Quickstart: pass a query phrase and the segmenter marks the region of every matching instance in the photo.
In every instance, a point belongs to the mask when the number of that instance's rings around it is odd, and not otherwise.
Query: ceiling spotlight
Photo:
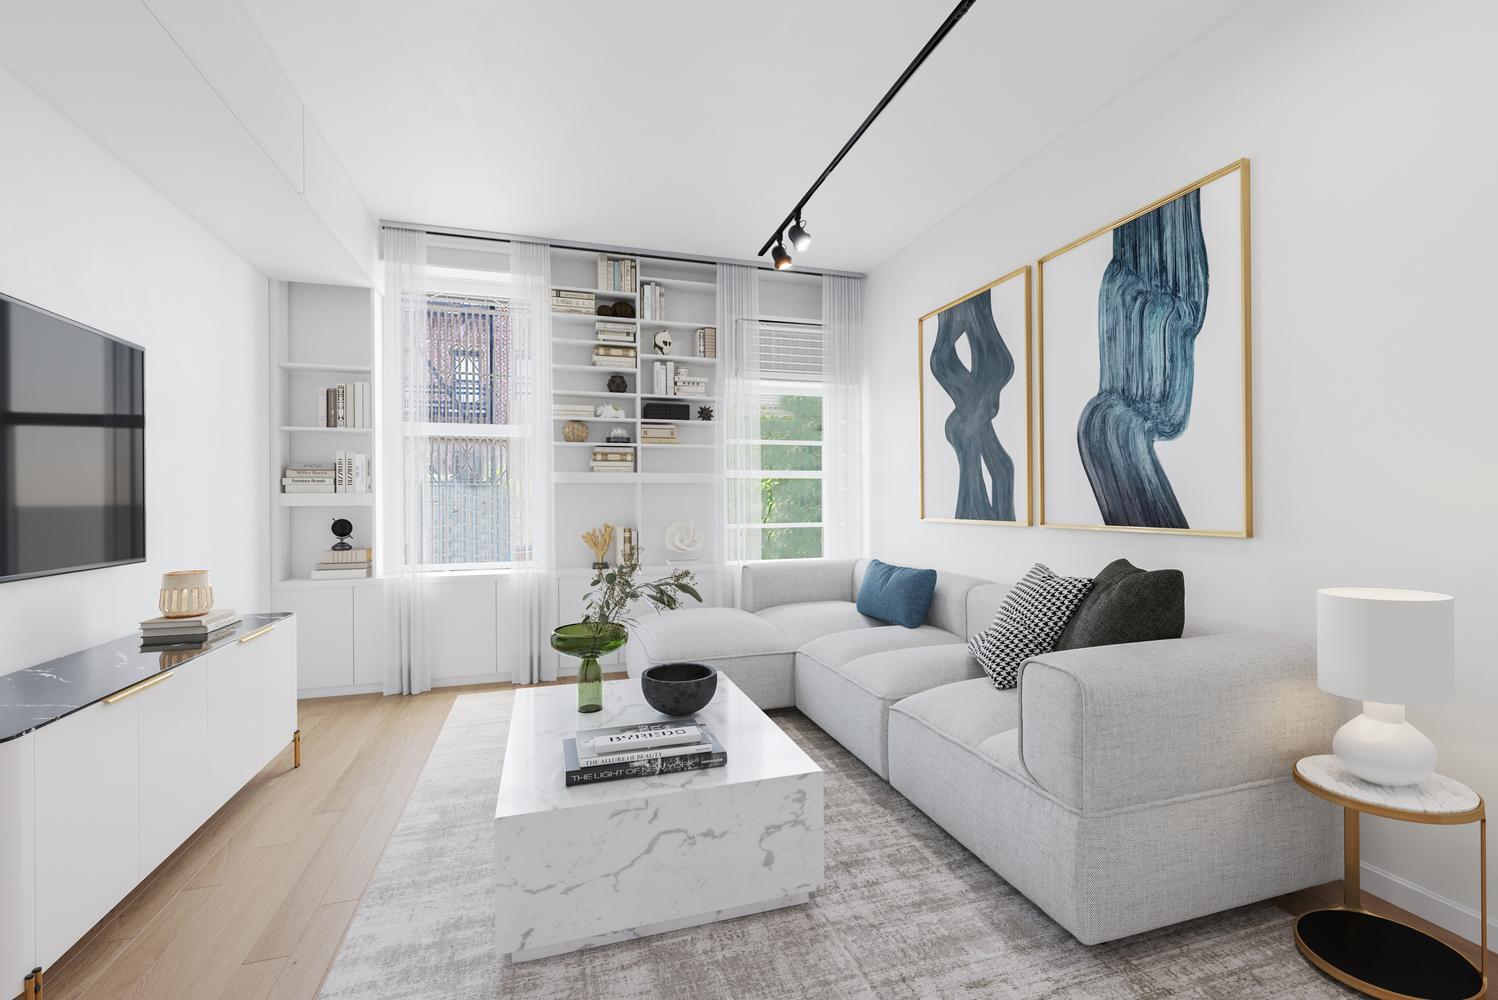
[[[791,256],[781,243],[777,242],[771,250],[772,259],[777,270],[786,269],[790,267],[792,262]]]
[[[791,226],[787,233],[789,240],[797,251],[805,251],[811,243],[811,235],[806,229],[802,220],[798,218]]]

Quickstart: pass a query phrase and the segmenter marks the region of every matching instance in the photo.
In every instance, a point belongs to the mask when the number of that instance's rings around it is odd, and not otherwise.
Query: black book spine
[[[665,773],[707,769],[726,765],[726,752],[720,751],[714,753],[642,760],[620,765],[600,765],[566,772],[566,785],[570,787],[578,785],[640,777],[650,777]]]

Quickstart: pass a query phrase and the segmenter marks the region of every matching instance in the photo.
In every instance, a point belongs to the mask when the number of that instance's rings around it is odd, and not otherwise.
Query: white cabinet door
[[[0,906],[0,984],[20,982],[36,965],[35,918],[35,732],[0,743],[0,899],[6,902]]]
[[[285,588],[276,590],[273,596],[276,610],[293,612],[298,620],[297,637],[298,689],[305,692],[319,689],[348,687],[354,684],[353,647],[353,586],[330,586],[325,588]]]
[[[214,653],[172,670],[172,677],[133,696],[140,712],[140,819],[139,878],[145,878],[208,819],[208,680]]]
[[[256,734],[256,757],[259,767],[263,767],[291,742],[297,725],[296,627],[297,620],[294,616],[277,622],[272,630],[261,634],[241,645],[253,652],[257,663]]]
[[[385,675],[385,658],[388,645],[385,606],[385,585],[378,583],[352,588],[353,604],[353,631],[352,635],[354,683],[358,685],[383,684]]]
[[[215,812],[257,773],[260,766],[257,753],[257,682],[256,659],[252,644],[231,642],[203,657],[201,663],[207,667],[208,749],[207,759],[208,807],[210,815]]]
[[[36,731],[36,905],[37,965],[50,966],[139,882],[139,694],[112,704],[99,702]]]

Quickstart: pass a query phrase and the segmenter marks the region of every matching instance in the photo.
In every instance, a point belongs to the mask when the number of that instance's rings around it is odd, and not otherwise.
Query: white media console
[[[115,907],[291,742],[297,727],[296,618],[288,614],[247,615],[237,630],[198,653],[142,652],[136,635],[0,677],[0,997],[14,996],[34,967],[48,968]]]

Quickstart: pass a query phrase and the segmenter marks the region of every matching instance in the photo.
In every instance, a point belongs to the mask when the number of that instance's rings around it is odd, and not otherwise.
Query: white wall
[[[1498,7],[1480,3],[1262,3],[1245,8],[871,273],[867,286],[869,415],[872,554],[890,560],[1012,581],[1038,560],[1063,573],[1090,575],[1118,556],[1148,568],[1179,567],[1186,574],[1188,611],[1314,635],[1314,591],[1325,586],[1389,586],[1444,591],[1458,598],[1458,702],[1411,710],[1408,717],[1438,743],[1441,770],[1490,797],[1498,793],[1498,543],[1498,410],[1494,409],[1498,335],[1491,290],[1498,279],[1495,104]],[[1252,162],[1255,539],[1247,540],[920,523],[917,516],[917,317],[1246,155]],[[1365,876],[1365,887],[1474,937],[1478,923],[1428,894],[1478,909],[1477,827],[1435,828],[1364,819],[1364,861],[1426,890]],[[940,183],[942,157],[961,154],[956,145],[929,152],[932,184]],[[995,99],[993,118],[977,126],[1002,129],[1004,103]]]
[[[154,614],[162,571],[209,568],[218,604],[252,612],[268,608],[267,394],[267,279],[8,72],[0,68],[0,127],[5,149],[0,164],[0,291],[136,343],[146,351],[147,559],[141,564],[0,584],[0,672],[8,672],[126,634]]]

